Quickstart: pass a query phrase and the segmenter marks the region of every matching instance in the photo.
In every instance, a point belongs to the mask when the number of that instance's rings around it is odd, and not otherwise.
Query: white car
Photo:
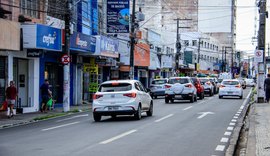
[[[246,85],[247,86],[251,87],[255,87],[256,83],[255,85],[254,79],[245,79]]]
[[[135,119],[140,120],[142,112],[146,112],[148,116],[152,116],[153,112],[153,101],[150,95],[148,90],[137,80],[116,80],[112,81],[107,81],[101,84],[98,90],[93,97],[93,104],[92,108],[93,116],[95,121],[100,121],[102,116],[110,116],[115,117],[118,115],[134,115]]]
[[[238,96],[241,100],[243,97],[243,89],[240,83],[237,79],[225,79],[227,80],[223,80],[220,86],[219,93],[219,98],[223,98],[225,96]]]

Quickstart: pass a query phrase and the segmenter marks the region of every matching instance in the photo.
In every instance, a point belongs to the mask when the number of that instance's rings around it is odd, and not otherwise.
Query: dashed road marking
[[[131,130],[116,136],[104,141],[103,141],[98,144],[107,144],[121,138],[131,134],[137,131],[138,130],[133,129],[135,130]]]
[[[194,106],[190,106],[185,108],[182,110],[187,110],[192,108]]]
[[[238,117],[236,116],[232,117],[235,119],[238,119]]]
[[[231,123],[228,125],[232,126],[235,126],[236,123]]]
[[[227,132],[227,130],[224,134],[225,136],[229,136],[233,133],[231,132]]]
[[[174,115],[175,114],[170,114],[157,120],[155,120],[155,122],[159,122],[168,118]]]
[[[224,145],[218,145],[215,150],[218,151],[224,151],[225,147]]]
[[[239,116],[241,114],[235,114],[235,116]]]
[[[230,138],[221,138],[220,142],[227,143],[229,139]]]
[[[237,122],[238,121],[234,119],[230,120],[233,122]]]
[[[45,129],[42,129],[42,131],[46,131],[55,129],[68,126],[80,123],[81,122],[73,122],[71,123],[65,124],[53,127]]]
[[[235,128],[233,127],[227,127],[227,130],[233,130]]]

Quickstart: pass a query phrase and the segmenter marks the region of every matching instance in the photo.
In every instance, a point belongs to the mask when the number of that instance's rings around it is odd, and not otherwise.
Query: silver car
[[[169,103],[169,101],[174,102],[174,100],[190,100],[191,104],[192,103],[195,101],[197,101],[197,92],[196,88],[192,83],[192,81],[190,77],[172,77],[168,79],[168,84],[165,85],[166,90],[165,93],[165,103]]]
[[[151,84],[150,87],[150,94],[152,98],[157,98],[159,96],[165,96],[165,84],[167,84],[168,80],[169,79],[154,79]]]
[[[208,79],[210,78],[199,78],[201,82],[201,83],[204,87],[204,92],[205,94],[209,94],[209,96],[213,96],[214,92],[214,87],[210,80]]]

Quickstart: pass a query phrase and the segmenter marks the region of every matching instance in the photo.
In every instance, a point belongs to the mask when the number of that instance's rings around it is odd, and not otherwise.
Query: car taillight
[[[127,93],[125,94],[122,95],[125,96],[132,98],[135,98],[136,97],[136,93]]]
[[[241,88],[241,85],[236,85],[235,87],[237,88]]]
[[[165,88],[171,88],[171,86],[169,85],[165,85]]]
[[[220,85],[220,88],[224,88],[225,86],[224,85]]]
[[[94,94],[93,97],[94,100],[99,98],[104,96],[100,94]]]
[[[194,87],[190,84],[188,84],[186,85],[184,86],[190,88]]]

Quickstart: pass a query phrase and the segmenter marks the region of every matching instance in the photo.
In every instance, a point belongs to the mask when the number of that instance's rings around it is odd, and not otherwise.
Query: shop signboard
[[[99,21],[98,14],[98,0],[91,0],[91,19],[92,31],[92,35],[97,35],[98,33],[98,25]]]
[[[130,15],[129,6],[130,8],[129,1],[129,0],[107,0],[107,33],[128,33],[129,31]]]
[[[119,34],[118,33],[117,38],[119,38],[119,46],[118,50],[120,54],[120,62],[124,64],[125,65],[130,65],[130,47],[128,43],[129,39],[130,41],[129,34],[125,33],[127,34],[122,33],[124,34]]]
[[[172,64],[173,60],[172,62],[172,56],[170,55],[162,55],[161,58],[161,68],[172,68]]]
[[[119,45],[119,41],[116,39],[109,38],[104,36],[100,36],[100,55],[103,56],[115,58],[118,58],[119,56],[118,49]]]
[[[96,41],[95,37],[91,36],[76,32],[75,32],[71,35],[70,42],[70,49],[73,50],[84,52],[90,52],[94,53],[95,51],[95,47]]]
[[[29,49],[42,49],[54,51],[62,51],[62,33],[61,29],[59,29],[43,25],[39,24],[31,24],[29,25],[22,25],[23,31],[23,47]]]
[[[134,65],[137,66],[143,66],[147,67],[150,66],[150,46],[147,44],[143,43],[139,43],[135,45],[134,54]]]
[[[160,68],[160,63],[158,57],[156,53],[157,52],[151,49],[150,52],[150,67],[149,65],[148,69],[153,70],[158,70],[156,69]]]

